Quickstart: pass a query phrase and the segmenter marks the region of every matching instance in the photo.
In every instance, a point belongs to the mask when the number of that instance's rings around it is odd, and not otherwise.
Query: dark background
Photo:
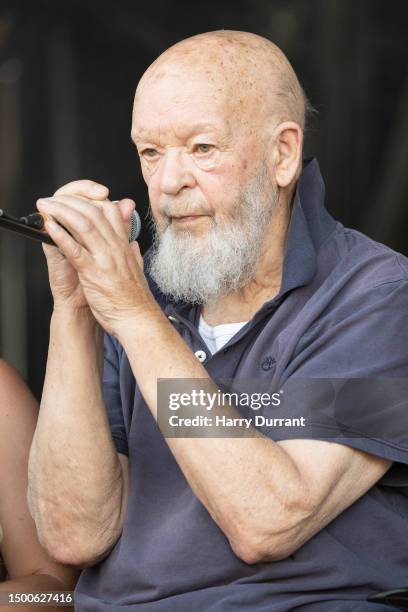
[[[408,206],[408,89],[407,0],[296,0],[174,1],[156,0],[152,3],[60,0],[0,1],[0,207],[17,216],[33,211],[37,197],[50,195],[65,182],[86,177],[109,186],[112,198],[133,197],[143,217],[147,199],[134,147],[130,141],[131,110],[135,86],[145,69],[166,47],[187,36],[214,29],[241,29],[264,35],[278,44],[290,59],[313,106],[318,112],[308,129],[305,156],[317,155],[327,186],[327,208],[337,219],[408,255]],[[44,377],[52,306],[45,259],[40,244],[1,230],[0,235],[0,354],[17,367],[39,399]],[[141,238],[142,253],[149,244],[149,236],[144,232]]]

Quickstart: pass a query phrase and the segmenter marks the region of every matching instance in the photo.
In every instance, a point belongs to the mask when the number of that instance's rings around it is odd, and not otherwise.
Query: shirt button
[[[178,319],[175,317],[171,315],[168,315],[168,319],[171,321],[176,322],[178,322]]]
[[[206,351],[201,350],[197,350],[195,353],[195,355],[200,362],[204,362],[207,356],[205,352]]]

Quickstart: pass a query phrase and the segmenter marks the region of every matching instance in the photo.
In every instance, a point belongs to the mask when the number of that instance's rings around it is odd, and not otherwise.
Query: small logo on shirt
[[[267,371],[271,369],[274,365],[276,360],[271,356],[268,356],[262,361],[261,366],[262,370]]]

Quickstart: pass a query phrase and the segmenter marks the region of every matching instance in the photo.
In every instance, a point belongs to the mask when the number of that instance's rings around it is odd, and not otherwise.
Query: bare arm
[[[103,333],[89,309],[75,269],[55,247],[43,245],[47,261],[50,285],[54,300],[54,311],[51,322],[48,361],[39,418],[30,453],[29,468],[29,505],[42,543],[54,558],[78,567],[94,564],[106,555],[120,536],[127,504],[127,458],[117,453],[112,440],[102,392],[103,346]],[[66,184],[56,194],[76,193],[80,200],[91,192],[96,212],[109,195],[108,189],[91,181],[83,181]],[[126,201],[112,206],[118,215],[118,222],[124,234],[129,235],[126,227],[134,205]]]
[[[287,557],[359,498],[381,478],[391,465],[391,461],[339,444],[316,440],[288,440],[277,443],[253,430],[252,437],[222,438],[216,437],[168,438],[167,443],[191,487],[228,539],[235,553],[247,563],[276,560]],[[147,313],[144,319],[139,315],[137,321],[117,326],[117,337],[125,350],[142,393],[153,415],[157,420],[157,378],[196,379],[207,378],[202,387],[207,391],[212,383],[214,393],[218,387],[209,380],[205,369],[161,312],[155,315]],[[240,415],[233,407],[215,407],[211,413],[234,418]],[[147,345],[150,349],[141,355],[139,347]]]
[[[2,442],[0,448],[0,523],[3,536],[0,540],[0,551],[7,569],[8,579],[0,584],[0,592],[28,592],[56,590],[60,591],[73,589],[78,576],[78,572],[53,561],[39,543],[34,523],[29,513],[26,496],[28,453],[38,413],[38,404],[18,373],[4,361],[0,360],[0,429],[2,433]]]
[[[29,499],[31,511],[36,523],[40,540],[54,558],[79,567],[95,563],[111,549],[120,535],[127,503],[127,458],[123,456],[120,461],[112,440],[102,393],[103,333],[87,308],[76,311],[64,309],[54,311],[51,322],[48,361],[39,418],[30,454],[29,469]]]

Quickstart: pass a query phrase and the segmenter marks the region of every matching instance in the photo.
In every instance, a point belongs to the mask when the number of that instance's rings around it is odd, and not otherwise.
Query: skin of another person
[[[90,181],[78,181],[61,187],[52,198],[38,200],[37,206],[70,231],[73,237],[53,223],[46,227],[65,257],[50,245],[44,245],[54,302],[46,377],[38,423],[30,454],[29,485],[30,508],[44,546],[55,559],[81,567],[92,565],[107,555],[120,536],[127,508],[128,459],[114,449],[102,393],[103,329],[117,338],[123,347],[149,410],[157,418],[157,378],[209,378],[206,370],[167,319],[152,296],[143,273],[143,262],[137,243],[129,244],[125,227],[135,204],[126,198],[116,206],[108,201],[109,189]],[[221,223],[227,211],[232,213],[243,190],[266,159],[270,184],[279,190],[279,206],[264,234],[263,249],[253,281],[239,291],[222,296],[203,307],[204,319],[211,325],[249,320],[264,302],[279,291],[286,234],[294,191],[301,169],[304,105],[303,94],[290,65],[276,45],[254,34],[223,31],[191,37],[166,51],[147,71],[137,87],[133,115],[132,136],[137,147],[153,213],[159,227],[171,223],[174,231],[183,231],[174,216],[188,214],[202,214],[188,228],[198,238],[209,230],[211,216]],[[368,490],[388,471],[391,462],[342,445],[316,440],[288,440],[277,443],[261,434],[242,438],[174,438],[165,440],[191,487],[230,542],[233,552],[247,564],[286,558]],[[239,416],[235,409],[222,407],[223,414],[232,418]],[[171,215],[163,214],[164,203]]]
[[[60,565],[50,558],[39,542],[34,522],[29,512],[27,501],[27,484],[28,454],[38,415],[38,403],[27,387],[17,371],[4,361],[0,359],[0,429],[2,433],[2,441],[0,447],[0,553],[7,572],[7,579],[0,583],[0,592],[36,592],[73,590],[79,574],[77,570]],[[56,610],[60,608],[38,606],[36,609]],[[1,610],[9,609],[6,605]],[[21,607],[19,609],[34,609]]]

